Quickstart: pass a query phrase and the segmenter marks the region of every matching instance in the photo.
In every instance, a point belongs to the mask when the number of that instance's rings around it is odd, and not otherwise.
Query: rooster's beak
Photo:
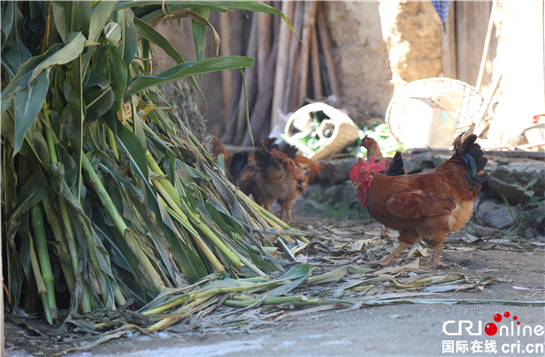
[[[353,183],[352,185],[355,190],[358,189],[358,188],[361,184],[361,182],[353,182]]]

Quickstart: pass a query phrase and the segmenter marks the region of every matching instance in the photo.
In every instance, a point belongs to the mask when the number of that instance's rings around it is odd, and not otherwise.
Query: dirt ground
[[[499,356],[544,355],[545,333],[539,336],[539,326],[545,325],[545,307],[535,307],[481,304],[403,304],[405,305],[365,306],[361,309],[320,311],[313,313],[287,317],[277,322],[269,322],[237,328],[225,328],[212,332],[193,331],[184,326],[151,335],[135,334],[108,342],[86,352],[76,352],[73,356],[238,356],[425,356],[443,356],[443,341],[458,343],[468,342],[469,350],[465,352],[444,353],[444,355],[484,355],[484,347],[480,353],[477,346],[495,341],[497,353],[485,353]],[[545,253],[543,249],[519,251],[511,249],[502,249],[467,251],[446,249],[442,253],[442,261],[452,266],[444,272],[453,273],[458,272],[466,276],[491,275],[512,282],[487,285],[481,292],[464,291],[434,294],[432,298],[483,299],[522,301],[545,301]],[[483,326],[493,322],[494,315],[509,312],[511,316],[496,324],[500,327],[505,324],[509,327],[514,315],[521,323],[520,327],[530,326],[534,332],[531,336],[515,335],[504,336],[470,335],[465,330],[461,336],[448,336],[443,331],[444,322],[455,321],[447,327],[447,332],[456,332],[459,320],[469,320],[476,326],[469,331],[476,332],[480,320]],[[66,348],[47,346],[42,338],[9,323],[6,327],[7,339],[7,356],[28,356],[24,351],[38,355],[48,355]],[[312,217],[299,212],[295,217],[295,222],[304,225],[330,225],[339,223],[328,219]],[[533,290],[514,289],[515,285]],[[429,264],[429,258],[424,258],[422,264]],[[470,349],[475,342],[475,352]],[[529,353],[537,348],[537,353]],[[377,228],[376,224],[367,227]]]

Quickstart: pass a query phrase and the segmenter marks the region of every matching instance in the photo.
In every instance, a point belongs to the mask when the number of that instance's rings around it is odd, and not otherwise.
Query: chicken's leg
[[[391,264],[396,261],[396,260],[399,255],[409,244],[404,243],[400,242],[399,246],[389,255],[385,257],[378,261],[372,261],[368,263],[372,265],[377,265],[386,266]]]
[[[434,248],[431,265],[429,266],[421,267],[421,268],[426,269],[430,269],[437,268],[435,269],[445,268],[449,268],[449,265],[440,262],[440,252],[442,245],[442,243],[437,244]]]
[[[286,210],[286,206],[285,201],[277,200],[281,207],[280,219],[285,222],[284,219],[285,212]]]
[[[388,228],[384,225],[381,224],[381,232],[380,237],[383,239],[393,239],[389,236],[388,232]]]
[[[288,223],[292,221],[292,213],[293,205],[294,201],[293,201],[286,203],[287,216],[287,220],[284,222]]]

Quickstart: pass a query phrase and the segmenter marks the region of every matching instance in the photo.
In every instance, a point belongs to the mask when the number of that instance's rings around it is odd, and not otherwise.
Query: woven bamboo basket
[[[316,131],[317,135],[323,140],[323,145],[313,154],[308,157],[313,160],[321,160],[333,155],[340,153],[345,147],[359,138],[358,127],[346,114],[339,110],[324,103],[316,102],[305,106],[296,111],[288,120],[285,127],[285,135],[291,136],[294,128],[304,132],[309,132],[313,130],[309,124],[312,120],[311,113],[322,111],[326,116],[330,118],[322,121],[320,126]],[[324,133],[328,128],[333,133],[327,138]]]
[[[464,82],[447,78],[429,78],[411,82],[396,96],[392,99],[386,113],[386,121],[389,125],[392,133],[397,140],[403,144],[404,149],[417,148],[422,148],[427,145],[436,148],[447,148],[451,146],[452,140],[462,132],[467,130],[471,125],[480,119],[483,97],[476,88]]]

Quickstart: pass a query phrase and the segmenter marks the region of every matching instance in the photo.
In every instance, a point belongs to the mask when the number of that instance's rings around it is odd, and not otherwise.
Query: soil
[[[86,352],[76,352],[74,356],[238,356],[344,356],[348,355],[383,356],[435,356],[442,355],[443,340],[467,341],[470,348],[472,341],[496,341],[497,355],[523,355],[527,344],[545,344],[545,336],[505,336],[469,335],[466,331],[460,336],[447,336],[443,331],[443,324],[451,319],[456,324],[449,325],[447,332],[455,331],[459,320],[470,320],[476,325],[481,321],[483,327],[493,321],[493,316],[507,311],[512,315],[502,320],[498,327],[516,317],[523,327],[529,325],[533,328],[545,325],[545,308],[486,304],[403,304],[405,305],[367,306],[360,309],[321,311],[299,316],[289,316],[275,323],[250,324],[239,327],[227,327],[213,332],[193,331],[184,326],[178,326],[165,332],[156,333],[148,336],[137,334],[108,342]],[[442,251],[442,261],[450,266],[448,273],[458,272],[467,276],[490,275],[512,282],[487,285],[481,292],[464,291],[435,294],[430,298],[486,299],[520,301],[545,301],[545,253],[543,249],[517,250],[501,249],[466,251],[449,249]],[[49,355],[67,348],[62,346],[47,345],[42,338],[13,324],[6,323],[6,356],[27,356],[26,351],[35,355]],[[298,212],[294,217],[295,222],[301,225],[336,225],[339,229],[358,223],[349,221],[340,222],[308,215]],[[365,229],[375,229],[379,226],[375,223],[367,225]],[[429,264],[429,258],[424,258],[421,265]],[[535,290],[514,289],[514,286],[527,288]],[[544,355],[543,353],[525,354],[530,355]],[[471,349],[464,354],[473,354]],[[457,356],[463,353],[450,353]]]

